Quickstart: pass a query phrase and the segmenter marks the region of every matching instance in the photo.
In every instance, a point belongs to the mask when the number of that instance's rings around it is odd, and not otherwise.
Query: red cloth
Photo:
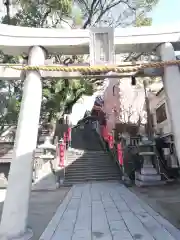
[[[122,166],[123,164],[123,155],[122,150],[121,143],[118,143],[117,146],[117,152],[119,164]]]
[[[64,142],[68,141],[67,140],[67,134],[68,133],[64,132]]]
[[[108,142],[108,131],[106,126],[102,126],[102,136],[106,142],[107,140]]]
[[[114,143],[113,136],[109,134],[109,148],[112,149],[113,149],[114,145]]]
[[[64,157],[65,153],[65,147],[63,143],[59,145],[59,165],[60,167],[64,167],[64,162],[65,158],[64,160],[65,155]]]
[[[69,126],[67,133],[67,140],[70,141],[71,141],[71,128]]]

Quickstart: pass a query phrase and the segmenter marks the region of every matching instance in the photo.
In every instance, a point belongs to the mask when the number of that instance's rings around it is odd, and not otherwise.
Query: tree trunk
[[[4,3],[5,7],[6,7],[6,11],[7,23],[9,26],[11,23],[10,10],[10,0],[6,0]]]

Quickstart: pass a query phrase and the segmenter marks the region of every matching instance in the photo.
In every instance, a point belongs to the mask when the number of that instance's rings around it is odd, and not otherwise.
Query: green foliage
[[[69,80],[67,86],[67,82],[64,80],[57,80],[59,81],[52,83],[50,88],[49,83],[45,83],[43,89],[44,105],[43,103],[44,109],[44,111],[51,112],[51,118],[55,118],[59,116],[59,114],[62,115],[65,113],[71,113],[73,105],[84,95],[92,95],[94,90],[93,85],[91,83],[84,80]]]
[[[20,0],[18,1],[17,1],[23,9],[29,9],[30,6],[36,6],[37,9],[40,9],[46,11],[48,9],[52,10],[50,11],[53,12],[59,12],[63,15],[66,15],[70,14],[72,5],[72,1],[70,0],[43,0],[39,1],[35,0]]]
[[[19,102],[16,98],[16,96],[12,96],[7,103],[7,112],[4,118],[5,120],[5,122],[9,123],[7,124],[17,123],[18,114],[20,109],[20,100]]]
[[[152,22],[152,19],[150,18],[145,17],[141,15],[142,16],[138,16],[136,19],[135,24],[136,27],[147,26],[151,26]]]
[[[147,12],[151,11],[154,6],[158,3],[158,0],[134,0],[133,2],[136,7],[136,9],[144,8],[143,9]]]

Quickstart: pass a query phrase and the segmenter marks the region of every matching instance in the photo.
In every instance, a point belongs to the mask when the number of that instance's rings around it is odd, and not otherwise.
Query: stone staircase
[[[108,154],[102,151],[85,151],[85,152],[80,155],[80,154],[73,153],[71,152],[67,152],[67,159],[65,173],[65,180],[64,185],[69,184],[69,185],[77,183],[85,182],[90,181],[96,181],[115,180],[119,180],[121,179],[121,175],[120,171],[113,160],[111,159],[110,158]]]
[[[91,181],[119,180],[121,179],[121,173],[118,167],[108,153],[103,151],[97,136],[94,131],[89,125],[85,125],[84,129],[79,129],[73,130],[72,135],[72,146],[73,148],[66,153],[66,158],[65,179],[64,184],[67,185]]]
[[[89,124],[85,124],[84,123],[83,128],[79,127],[75,128],[72,129],[72,148],[87,151],[97,151],[102,150],[102,148],[100,144],[100,142],[95,132],[95,130],[93,130],[91,125]]]

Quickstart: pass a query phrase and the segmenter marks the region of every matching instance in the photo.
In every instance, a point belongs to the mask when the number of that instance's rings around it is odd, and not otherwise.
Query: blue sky
[[[153,21],[152,25],[161,25],[178,23],[179,22],[180,24],[180,0],[159,0],[159,2],[151,14]]]

